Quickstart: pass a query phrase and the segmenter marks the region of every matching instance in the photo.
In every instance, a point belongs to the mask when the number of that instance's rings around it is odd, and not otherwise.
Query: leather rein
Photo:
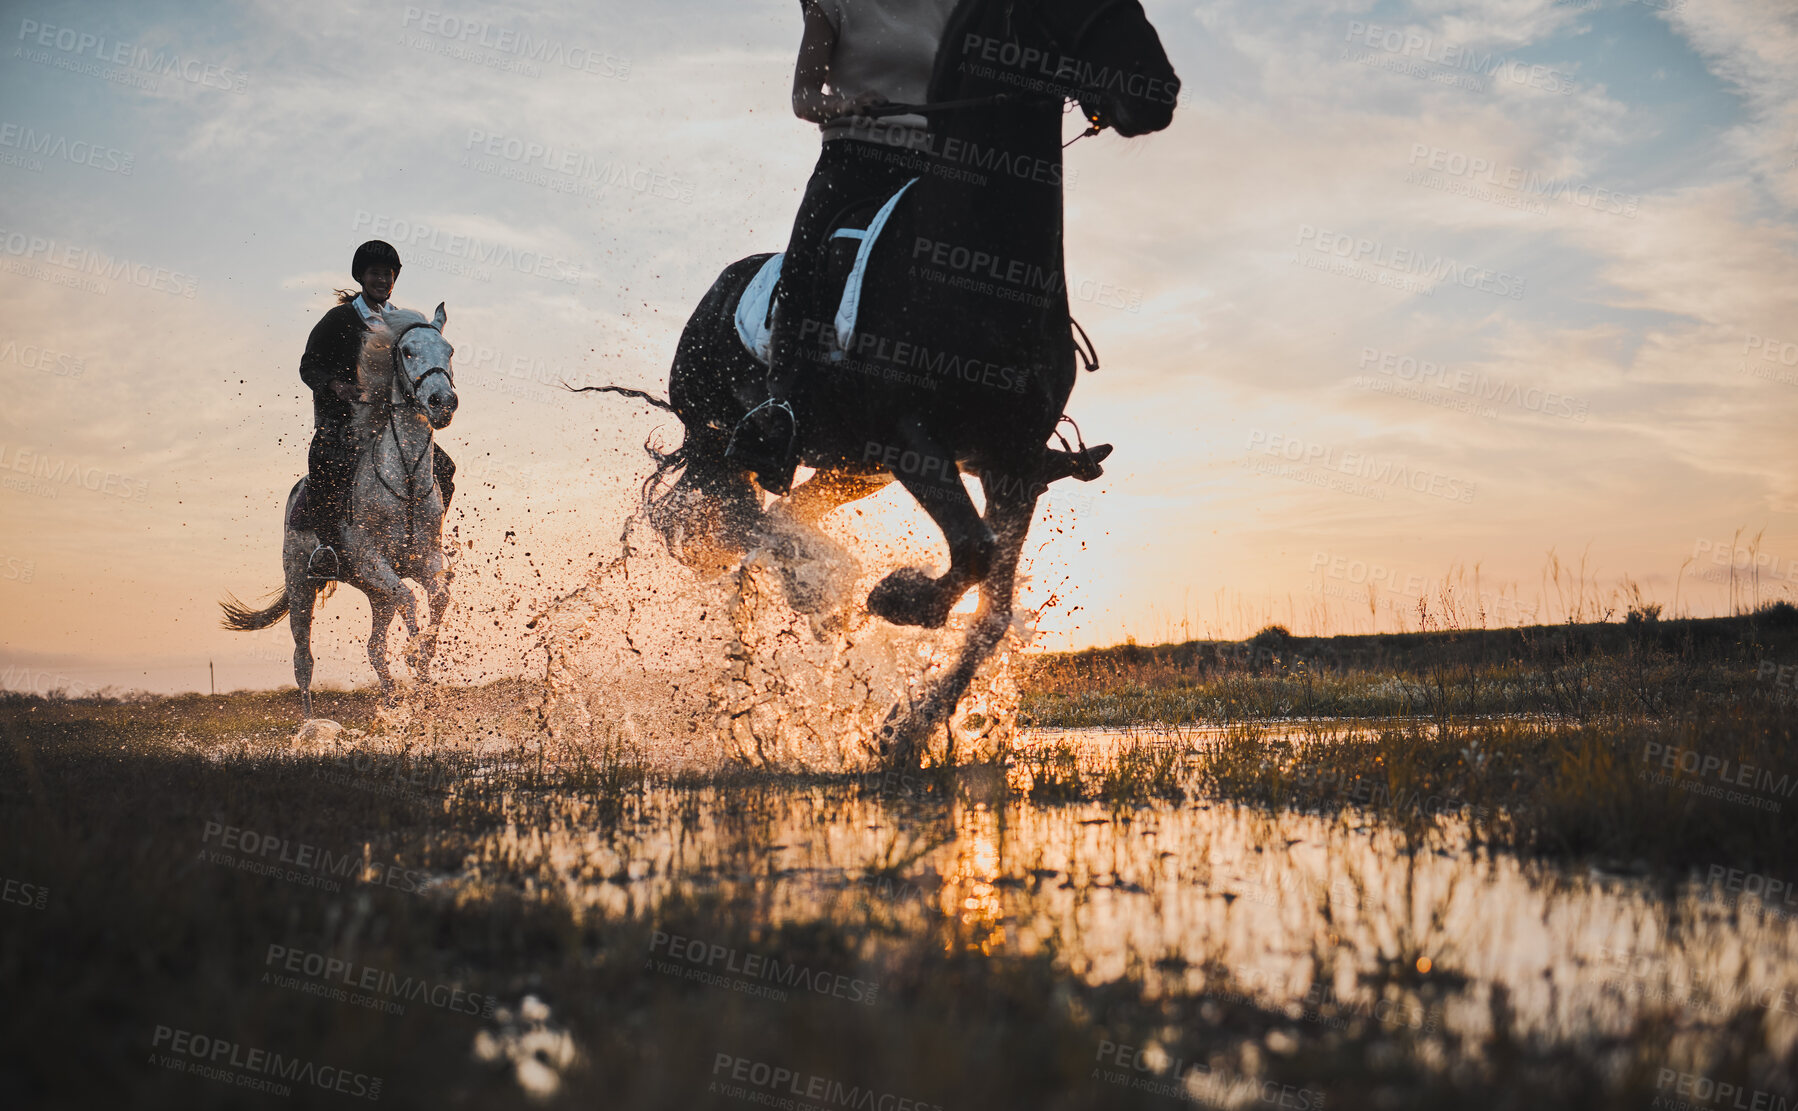
[[[416,476],[432,449],[433,437],[428,436],[426,445],[415,460],[407,462],[397,426],[397,406],[390,403],[388,429],[401,460],[406,478],[406,492],[404,496],[390,484],[378,466],[374,468],[377,479],[390,494],[407,506],[406,521],[406,547],[409,552],[413,546],[413,507],[418,499],[416,489]],[[433,374],[442,374],[449,380],[449,373],[446,367],[432,367],[414,380],[406,371],[400,343],[409,332],[421,328],[436,330],[436,324],[426,321],[415,321],[401,328],[392,339],[392,372],[404,386],[404,396],[415,407],[423,408],[418,396],[419,385]]]

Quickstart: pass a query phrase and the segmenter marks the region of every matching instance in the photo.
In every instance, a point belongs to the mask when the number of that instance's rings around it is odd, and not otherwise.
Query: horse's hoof
[[[871,591],[868,600],[868,610],[890,623],[940,629],[947,621],[949,613],[957,599],[920,568],[900,568],[887,576]]]

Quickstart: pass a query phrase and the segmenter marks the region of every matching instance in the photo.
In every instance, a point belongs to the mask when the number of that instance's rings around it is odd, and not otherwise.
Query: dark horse
[[[939,628],[969,587],[982,585],[982,604],[958,661],[911,707],[895,712],[886,731],[896,762],[913,763],[923,736],[950,712],[1010,624],[1017,564],[1037,499],[1050,482],[1072,475],[1095,477],[1099,454],[1048,449],[1077,377],[1063,262],[1062,123],[1066,101],[1077,100],[1091,123],[1134,137],[1169,125],[1180,85],[1138,0],[963,0],[948,25],[924,109],[933,121],[930,152],[891,151],[915,177],[870,254],[855,335],[846,350],[832,354],[833,321],[805,321],[799,330],[806,368],[795,397],[802,460],[818,472],[780,504],[788,519],[804,525],[896,478],[943,530],[952,559],[940,578],[913,567],[893,571],[870,593],[868,610],[890,622]],[[720,571],[734,565],[763,521],[762,501],[748,474],[724,455],[732,428],[764,395],[765,369],[741,344],[733,317],[740,296],[769,255],[734,262],[715,282],[685,326],[671,372],[668,408],[682,420],[686,436],[645,485],[647,516],[677,558],[700,571]],[[963,472],[980,478],[986,505],[983,517],[960,480]]]

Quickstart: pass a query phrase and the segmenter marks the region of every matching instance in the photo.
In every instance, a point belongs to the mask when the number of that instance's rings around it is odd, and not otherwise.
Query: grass
[[[1744,617],[1584,624],[1491,630],[1457,630],[1319,638],[1294,637],[1275,625],[1244,642],[1195,641],[1177,645],[1117,647],[1034,657],[1025,671],[1021,721],[1030,726],[1057,728],[1206,724],[1298,717],[1364,718],[1421,716],[1440,719],[1484,715],[1547,715],[1579,719],[1622,714],[1658,715],[1703,703],[1754,701],[1779,693],[1760,671],[1765,661],[1798,659],[1798,608],[1780,602]]]
[[[265,721],[266,701],[247,697],[160,707],[148,729],[114,707],[12,702],[6,709],[0,871],[50,887],[45,910],[9,907],[0,960],[18,1045],[33,1046],[8,1068],[24,1106],[242,1106],[247,1093],[152,1064],[158,1027],[195,1031],[380,1078],[383,1105],[694,1107],[742,1105],[712,1088],[720,1062],[752,1061],[946,1107],[1168,1107],[1153,1087],[1186,1072],[1217,1091],[1277,1092],[1295,1107],[1327,1090],[1329,1107],[1645,1106],[1679,1016],[1649,1014],[1639,1035],[1601,1061],[1522,1033],[1499,998],[1479,1000],[1452,974],[1421,979],[1398,965],[1369,990],[1411,1014],[1476,1003],[1492,1011],[1493,1037],[1483,1041],[1368,1015],[1367,1009],[1328,999],[1302,1017],[1253,1003],[1218,969],[1204,990],[1152,990],[1137,972],[1096,984],[1067,976],[1054,944],[1032,952],[991,950],[965,917],[942,912],[940,889],[897,853],[881,874],[921,893],[902,908],[873,886],[848,890],[793,913],[773,910],[782,875],[767,868],[766,810],[797,792],[814,796],[821,813],[865,788],[855,780],[793,782],[751,774],[668,787],[676,802],[716,818],[713,881],[680,880],[655,905],[576,898],[563,886],[569,868],[538,835],[555,828],[629,847],[650,803],[640,766],[614,746],[558,766],[522,759],[504,767],[447,757],[428,790],[394,793],[342,781],[337,763],[231,737],[220,723]],[[418,894],[367,881],[335,895],[197,860],[208,820],[241,825],[294,843],[347,849],[361,861],[454,878]],[[399,1017],[268,984],[270,946],[351,957],[360,966],[450,986],[497,1006],[484,1018],[413,1003]],[[775,1001],[707,986],[656,967],[670,936],[838,973],[877,989],[871,1006],[822,996]],[[1170,805],[1181,789],[1169,746],[1132,745],[1099,778],[1100,790],[1116,804]],[[929,838],[951,800],[936,779],[892,810]],[[1767,1048],[1728,1063],[1733,1075],[1772,1085],[1787,1064]],[[1745,1047],[1766,1041],[1771,1014],[1739,1015]],[[342,1096],[301,1086],[284,1105],[342,1104]],[[1428,735],[1380,742],[1422,746],[1405,764],[1422,766],[1435,741]],[[520,1081],[554,1078],[535,1101]],[[614,877],[589,873],[582,886],[603,891]],[[1058,751],[1042,767],[1069,769]]]
[[[6,1089],[24,1106],[243,1106],[250,1092],[157,1065],[159,1027],[195,1031],[380,1078],[383,1105],[744,1107],[729,1078],[739,1060],[950,1108],[1164,1108],[1181,1102],[1160,1088],[1182,1076],[1242,1106],[1358,1108],[1647,1107],[1669,1068],[1784,1094],[1798,1081],[1788,1030],[1776,1008],[1745,1008],[1702,1023],[1673,1003],[1641,1002],[1625,1035],[1544,1037],[1530,1032],[1504,991],[1442,966],[1423,976],[1402,943],[1350,999],[1325,998],[1299,1012],[1260,1000],[1225,966],[1139,952],[1111,979],[1069,975],[1081,944],[1051,931],[1032,947],[998,942],[1029,923],[984,918],[927,859],[964,838],[969,814],[990,816],[998,840],[1021,836],[1031,808],[1082,808],[1079,823],[1139,828],[1219,804],[1269,811],[1362,812],[1426,852],[1445,815],[1468,819],[1472,853],[1518,851],[1674,878],[1710,863],[1792,876],[1798,828],[1789,797],[1777,811],[1700,792],[1745,765],[1798,782],[1790,709],[1761,662],[1792,658],[1792,616],[1774,609],[1745,619],[1311,641],[1268,631],[1245,647],[1188,645],[1044,658],[1031,666],[1024,705],[1039,723],[1126,723],[1133,730],[1109,751],[1066,737],[1020,747],[1008,763],[887,775],[798,774],[746,767],[662,777],[614,736],[548,749],[532,745],[534,701],[524,683],[448,692],[437,714],[383,724],[369,692],[323,692],[319,711],[371,730],[350,756],[292,749],[292,693],[156,699],[0,698],[0,878],[48,889],[43,907],[0,904],[0,971],[14,1028]],[[270,947],[335,956],[492,1003],[490,1014],[465,1014],[414,1000],[400,1016],[281,985]],[[695,981],[667,949],[673,937],[878,985],[873,1004],[803,993],[782,1002]],[[353,864],[336,892],[213,862],[213,822],[344,855]],[[778,817],[798,806],[821,829],[865,829],[885,848],[837,881],[784,863]],[[1370,998],[1405,1014],[1479,1011],[1483,1035],[1372,1017]],[[1046,893],[1057,873],[1014,852],[989,889]],[[1320,978],[1339,965],[1341,940],[1319,935],[1307,959]],[[344,1096],[303,1085],[279,1106],[343,1105]],[[675,869],[666,838],[699,842],[701,866]],[[1075,900],[1107,888],[1068,873]]]

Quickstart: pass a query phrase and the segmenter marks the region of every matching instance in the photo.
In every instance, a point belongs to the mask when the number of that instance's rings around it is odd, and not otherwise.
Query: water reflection
[[[1494,1032],[1495,1013],[1516,1029],[1559,1043],[1636,1037],[1652,1026],[1676,1045],[1744,1009],[1763,1011],[1773,1050],[1789,1053],[1798,1037],[1793,978],[1798,966],[1798,924],[1750,899],[1732,901],[1697,883],[1669,892],[1651,882],[1485,852],[1452,815],[1422,831],[1394,828],[1355,811],[1333,816],[1281,813],[1202,800],[1113,811],[1101,802],[1040,804],[974,774],[961,788],[937,797],[872,791],[853,781],[648,789],[622,820],[578,799],[518,803],[518,820],[483,842],[471,863],[479,874],[523,877],[600,917],[639,912],[677,893],[749,895],[767,923],[833,920],[918,928],[931,916],[955,922],[957,943],[980,954],[1049,952],[1070,973],[1096,983],[1129,976],[1157,992],[1201,993],[1223,1006],[1245,1004],[1329,1028],[1444,1030],[1482,1041]]]

